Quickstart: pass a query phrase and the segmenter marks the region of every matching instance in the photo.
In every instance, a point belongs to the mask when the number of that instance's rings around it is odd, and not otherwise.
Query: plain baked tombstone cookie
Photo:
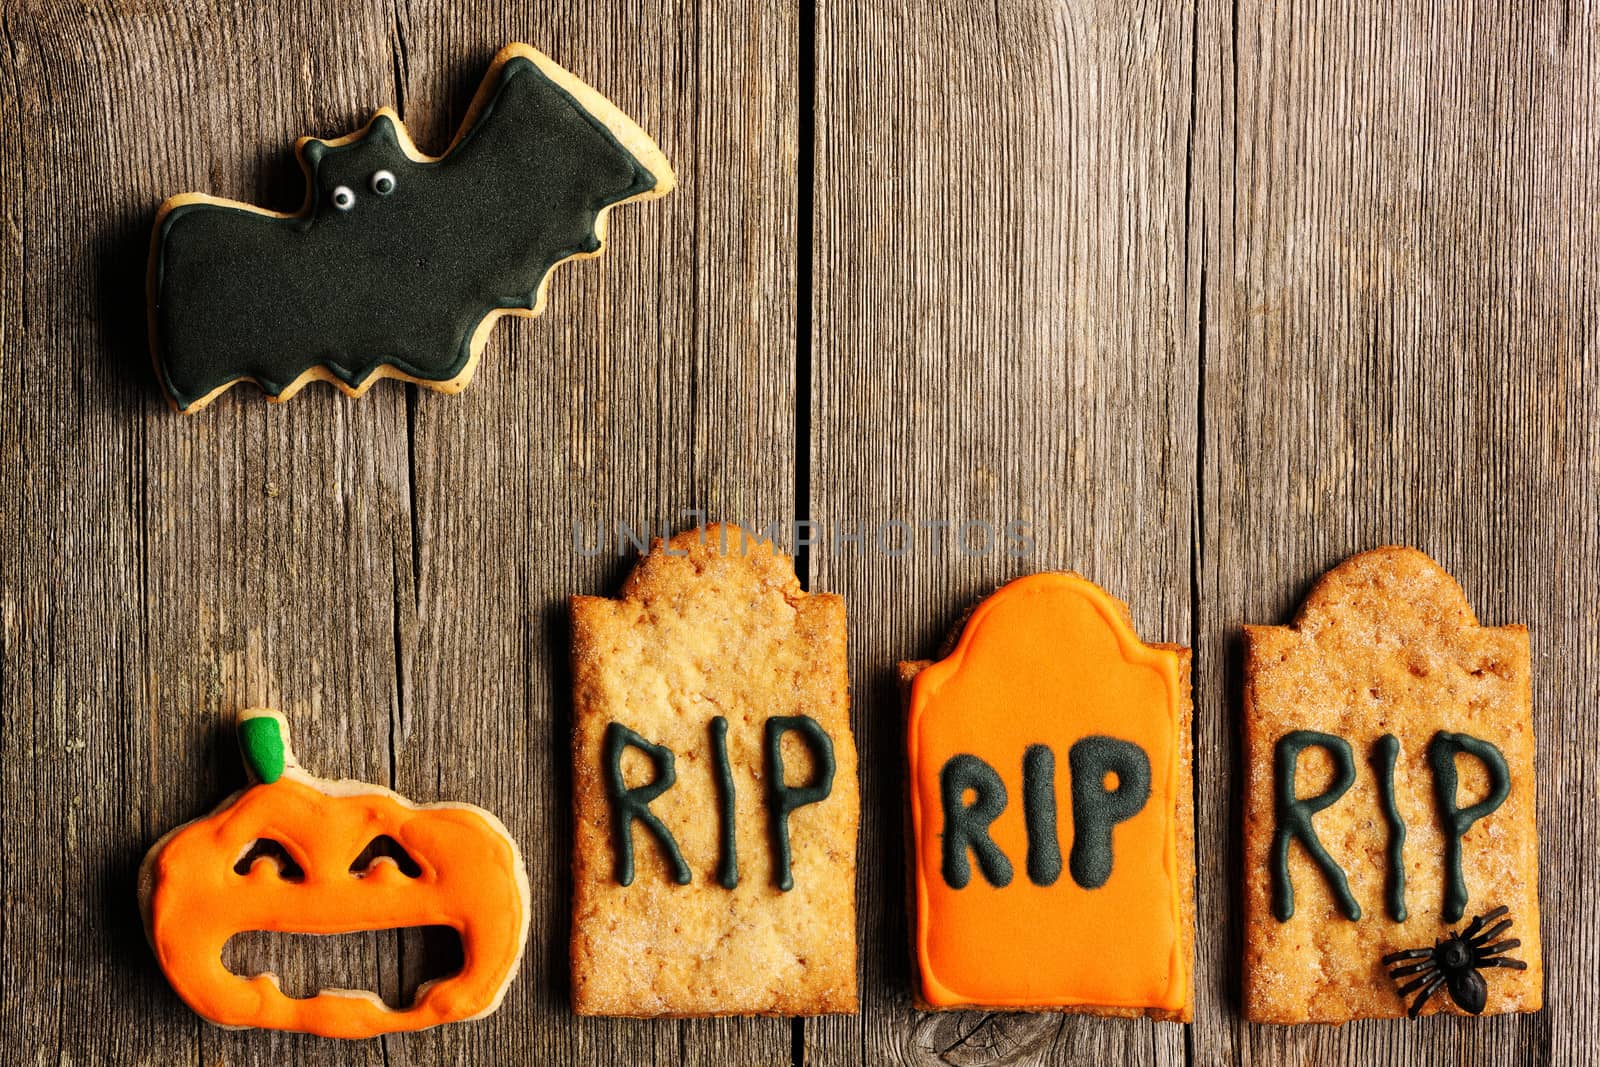
[[[732,525],[714,525],[656,542],[626,580],[620,599],[573,597],[575,843],[571,953],[573,1009],[580,1014],[633,1016],[808,1015],[857,1011],[855,878],[858,817],[856,754],[849,723],[845,609],[839,596],[803,592],[788,559]]]
[[[939,661],[900,664],[906,701],[914,955],[917,1005],[922,1008],[1065,1011],[1186,1021],[1192,1017],[1194,881],[1188,648],[1144,644],[1134,632],[1125,605],[1076,573],[1042,573],[1015,580],[982,601],[964,621],[952,650]]]
[[[1245,713],[1245,1009],[1253,1022],[1331,1022],[1421,1014],[1535,1012],[1543,1005],[1529,642],[1524,626],[1481,627],[1457,582],[1415,548],[1385,547],[1355,555],[1324,575],[1307,596],[1292,626],[1247,626]]]

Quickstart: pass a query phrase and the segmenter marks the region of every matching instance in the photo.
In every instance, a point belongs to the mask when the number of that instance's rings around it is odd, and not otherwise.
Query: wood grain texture
[[[123,1063],[1153,1063],[1591,1063],[1599,1056],[1600,640],[1600,106],[1600,17],[1591,4],[1464,5],[1066,0],[801,6],[776,0],[531,5],[423,0],[289,6],[125,0],[88,5],[0,0],[0,848],[0,1043],[28,1062]],[[567,1012],[568,697],[566,595],[613,593],[629,562],[613,536],[587,556],[599,525],[681,526],[688,508],[759,526],[795,513],[820,520],[810,586],[846,596],[864,817],[859,859],[863,1014],[819,1021],[605,1022]],[[1236,768],[1240,624],[1285,622],[1316,575],[1351,552],[1392,540],[1417,544],[1457,575],[1485,623],[1526,622],[1533,632],[1548,1010],[1534,1017],[1260,1029],[1239,1017]],[[1195,644],[1199,1009],[1194,1026],[1011,1015],[919,1014],[910,1010],[896,660],[929,656],[968,604],[1014,574],[1074,567],[1128,601],[1143,638]],[[424,149],[443,147],[496,46],[534,42],[655,133],[682,182],[670,198],[617,211],[606,256],[559,271],[544,318],[500,326],[471,388],[454,398],[387,383],[355,403],[319,387],[278,408],[238,389],[192,420],[165,410],[144,351],[143,277],[149,222],[163,195],[196,188],[289,210],[301,201],[293,138],[354,130],[378,105],[397,104]],[[525,849],[536,894],[529,954],[501,1012],[480,1024],[355,1044],[206,1027],[168,991],[139,930],[132,877],[150,841],[220,801],[241,779],[228,721],[251,701],[284,707],[310,767],[496,810]],[[370,935],[280,959],[294,976],[366,980],[399,997],[426,974],[439,949],[418,936]],[[905,557],[871,548],[876,523],[1025,520],[1036,544],[1025,558],[962,552],[959,530],[921,531]]]
[[[413,4],[401,21],[410,69],[423,73],[407,99],[432,98],[454,64],[474,78],[501,39],[538,40],[654,135],[679,175],[680,187],[666,199],[612,214],[607,255],[556,274],[548,316],[500,342],[458,404],[413,403],[411,472],[416,547],[402,599],[402,788],[427,788],[438,768],[455,768],[457,790],[504,814],[539,882],[525,971],[499,1013],[479,1026],[449,1028],[402,1040],[416,1062],[643,1063],[788,1062],[792,1027],[788,1020],[649,1022],[576,1018],[569,1012],[570,694],[566,597],[575,592],[613,596],[633,553],[613,536],[602,554],[587,557],[574,549],[573,523],[582,522],[586,547],[602,544],[599,528],[624,521],[639,529],[679,528],[684,509],[786,514],[793,484],[795,88],[768,75],[794,66],[794,12],[762,6],[667,4],[647,12],[593,11],[576,20],[564,12],[509,8],[485,24],[481,11]]]
[[[1191,12],[1183,5],[907,3],[868,9],[823,4],[817,18],[812,515],[838,534],[888,521],[1026,521],[1037,546],[1024,557],[963,553],[958,532],[921,534],[913,552],[891,559],[868,544],[813,549],[812,587],[844,594],[852,616],[853,703],[863,785],[860,894],[863,959],[863,1014],[806,1025],[807,1063],[1182,1063],[1184,1028],[1145,1021],[974,1013],[919,1014],[911,1009],[906,899],[902,712],[894,681],[896,661],[930,657],[967,606],[1007,579],[1040,569],[1076,569],[1127,601],[1142,638],[1188,644],[1198,376],[1185,277]]]
[[[6,560],[3,566],[4,842],[5,864],[5,1035],[42,1055],[85,1062],[381,1061],[376,1042],[341,1052],[277,1034],[250,1041],[201,1025],[165,986],[142,939],[133,879],[141,854],[164,829],[209,810],[241,781],[227,722],[238,707],[266,701],[289,710],[306,761],[324,773],[387,781],[393,696],[391,531],[406,526],[406,498],[391,491],[405,453],[403,396],[392,392],[347,405],[324,393],[281,409],[241,395],[201,421],[173,417],[152,387],[143,328],[143,275],[151,212],[163,193],[198,187],[287,207],[302,195],[283,154],[294,135],[330,124],[310,111],[312,97],[336,108],[340,127],[385,95],[383,38],[356,18],[340,27],[345,60],[309,72],[305,91],[260,85],[329,52],[300,22],[271,26],[157,13],[86,12],[55,6],[4,16],[19,111],[23,178],[15,201],[21,247],[19,332],[8,314],[1,392],[15,413],[0,421]],[[377,935],[333,945],[331,969],[370,972],[383,948]],[[254,66],[199,62],[208,54],[254,56]]]
[[[787,514],[793,486],[795,85],[769,72],[794,69],[794,10],[762,4],[546,8],[412,3],[389,7],[128,4],[83,11],[45,4],[6,8],[0,45],[0,179],[6,222],[0,244],[0,392],[14,412],[0,420],[0,760],[0,849],[29,862],[4,864],[3,1043],[49,1060],[170,1063],[789,1062],[790,1022],[645,1024],[579,1021],[566,1010],[567,697],[564,602],[570,592],[612,593],[624,567],[614,551],[588,557],[573,549],[573,521],[645,525],[678,524],[680,508]],[[169,414],[152,384],[144,342],[143,276],[150,218],[163,195],[196,188],[290,210],[303,193],[289,150],[295,136],[354,130],[380,105],[397,104],[425,149],[445,145],[495,49],[509,39],[536,42],[653,131],[683,179],[669,199],[616,212],[605,257],[560,269],[541,320],[500,326],[467,393],[449,398],[386,382],[355,403],[318,387],[277,408],[241,388],[192,420]],[[235,708],[260,701],[285,709],[306,763],[318,772],[390,784],[418,800],[467,799],[500,813],[525,851],[535,887],[534,935],[502,1011],[484,1023],[355,1044],[206,1027],[166,987],[141,934],[132,879],[143,850],[166,828],[210,809],[242,781],[229,724]],[[291,981],[368,981],[395,997],[427,973],[430,946],[418,936],[369,935],[274,958],[256,937],[238,949],[250,961],[283,963]]]
[[[1193,1041],[1197,1063],[1590,1063],[1597,1057],[1597,969],[1595,736],[1600,695],[1593,604],[1600,568],[1597,374],[1600,154],[1600,54],[1595,13],[1576,5],[1274,4],[1202,5],[1197,91],[1196,201],[1205,212],[1203,545],[1199,565],[1200,827],[1203,900],[1199,930],[1204,988]],[[1484,623],[1527,623],[1532,634],[1547,1010],[1535,1016],[1358,1023],[1342,1027],[1249,1027],[1239,1016],[1238,810],[1235,801],[1242,622],[1285,623],[1318,574],[1353,552],[1394,541],[1421,547],[1457,577]]]

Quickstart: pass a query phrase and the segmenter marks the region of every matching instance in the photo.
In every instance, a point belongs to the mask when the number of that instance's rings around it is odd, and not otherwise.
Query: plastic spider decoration
[[[1408,1017],[1415,1018],[1441,985],[1446,988],[1452,1000],[1462,1009],[1473,1014],[1481,1014],[1487,1004],[1487,984],[1480,971],[1492,967],[1525,970],[1528,965],[1523,961],[1506,957],[1502,954],[1521,945],[1520,939],[1493,940],[1513,926],[1511,919],[1502,917],[1508,913],[1507,906],[1502,906],[1475,918],[1464,931],[1440,939],[1434,947],[1402,951],[1383,956],[1382,965],[1392,968],[1389,976],[1396,981],[1414,975],[1414,979],[1398,988],[1401,999],[1413,993],[1417,994],[1408,1011]]]

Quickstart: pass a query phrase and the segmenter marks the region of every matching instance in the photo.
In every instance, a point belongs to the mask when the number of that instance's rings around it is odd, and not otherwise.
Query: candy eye
[[[395,176],[389,170],[380,170],[371,175],[370,184],[372,191],[379,195],[388,195],[393,192],[396,186]]]
[[[355,193],[347,186],[339,186],[332,191],[331,201],[335,208],[341,211],[349,211],[355,204]]]

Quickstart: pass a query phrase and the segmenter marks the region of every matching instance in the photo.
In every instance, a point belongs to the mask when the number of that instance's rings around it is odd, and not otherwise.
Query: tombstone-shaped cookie
[[[1013,581],[977,605],[945,659],[900,665],[906,699],[917,1003],[920,1007],[1068,1011],[1186,1020],[1192,1018],[1193,860],[1188,649],[1141,642],[1122,603],[1077,574],[1043,573]]]
[[[1245,788],[1246,1013],[1260,1023],[1329,1022],[1446,1012],[1479,1014],[1538,1010],[1543,1002],[1528,634],[1524,626],[1481,627],[1458,584],[1429,557],[1411,548],[1385,547],[1356,555],[1322,576],[1290,627],[1246,627]]]
[[[621,599],[573,597],[575,843],[571,956],[574,1010],[581,1014],[629,1016],[804,1015],[856,1011],[855,848],[859,809],[855,750],[849,725],[844,606],[840,597],[802,592],[790,560],[732,526],[715,525],[656,542],[625,583]]]

